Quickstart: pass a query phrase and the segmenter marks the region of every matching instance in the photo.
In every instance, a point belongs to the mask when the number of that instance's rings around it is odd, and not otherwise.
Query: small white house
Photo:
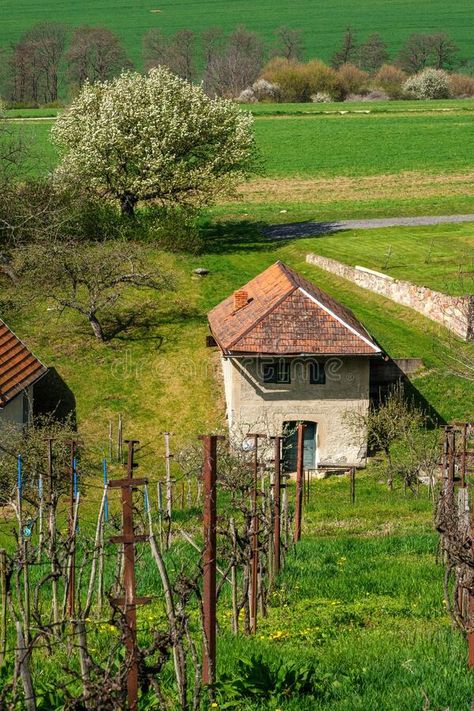
[[[273,436],[288,433],[288,458],[296,455],[293,440],[297,422],[305,422],[305,467],[315,470],[319,466],[365,465],[367,444],[365,431],[356,436],[348,423],[348,413],[367,413],[370,399],[370,360],[383,357],[382,350],[350,310],[279,261],[260,274],[213,309],[208,316],[212,342],[220,348],[229,428],[242,431],[248,427]],[[288,461],[285,466],[291,471],[294,467],[294,462]]]
[[[33,411],[33,394],[34,384],[47,372],[47,368],[36,358],[26,346],[8,327],[0,318],[0,427],[3,422],[10,422],[20,425],[26,424],[30,421]]]

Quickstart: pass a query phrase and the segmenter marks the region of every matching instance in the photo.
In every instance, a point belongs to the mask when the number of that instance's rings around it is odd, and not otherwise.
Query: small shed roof
[[[381,348],[349,309],[284,264],[278,261],[215,307],[208,315],[212,335],[223,352],[229,355],[247,354],[286,355],[306,354],[323,355],[377,355],[382,353]]]
[[[47,369],[33,354],[26,346],[8,327],[0,318],[0,407],[3,407],[23,390],[35,382],[46,373]]]

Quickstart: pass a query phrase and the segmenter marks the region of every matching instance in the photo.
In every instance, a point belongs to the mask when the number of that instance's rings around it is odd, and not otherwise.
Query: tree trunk
[[[122,215],[131,218],[135,218],[135,208],[138,201],[135,196],[127,193],[120,197],[121,205],[121,209]]]
[[[106,339],[102,326],[94,314],[89,316],[89,321],[94,334],[99,341],[104,342],[106,341]]]

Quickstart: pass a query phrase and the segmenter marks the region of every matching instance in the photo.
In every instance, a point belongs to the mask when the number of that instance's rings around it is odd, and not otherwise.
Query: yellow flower
[[[217,708],[218,706],[219,705],[215,702],[212,702],[211,704],[211,708]]]

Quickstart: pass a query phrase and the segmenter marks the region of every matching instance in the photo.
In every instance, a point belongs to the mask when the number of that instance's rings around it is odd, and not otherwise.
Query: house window
[[[310,384],[324,385],[326,382],[326,377],[324,364],[322,364],[316,361],[310,361],[309,366],[309,376]]]
[[[290,369],[290,362],[288,361],[280,360],[275,362],[263,364],[263,383],[277,383],[288,384],[291,382]]]

